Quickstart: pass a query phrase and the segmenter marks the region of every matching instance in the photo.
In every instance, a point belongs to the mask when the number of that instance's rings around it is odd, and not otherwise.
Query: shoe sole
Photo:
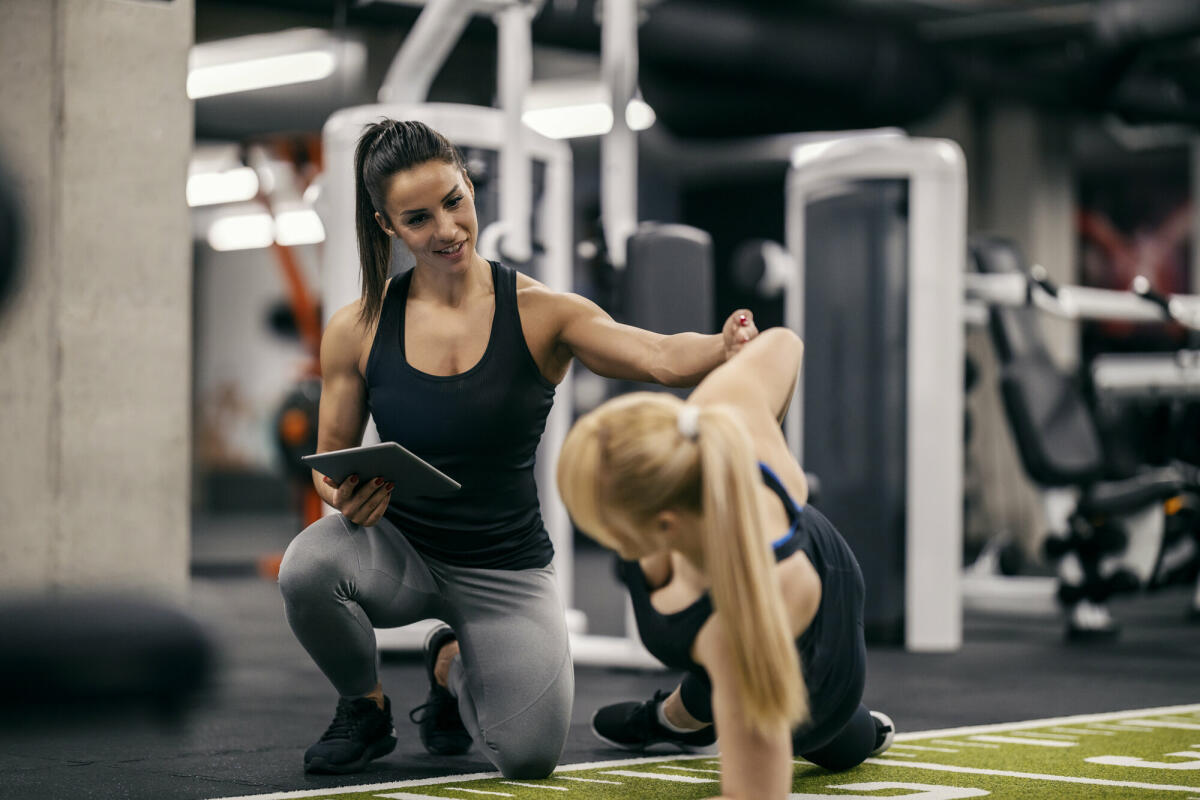
[[[315,758],[305,764],[305,773],[330,774],[346,774],[362,771],[370,761],[391,753],[395,748],[397,741],[393,734],[378,741],[366,749],[362,757],[356,761],[343,764],[333,764],[322,758]]]
[[[896,730],[893,720],[887,715],[878,711],[870,711],[871,716],[882,722],[890,728],[889,732],[886,735],[883,743],[877,748],[870,753],[870,757],[875,757],[887,751],[894,742]]]
[[[589,727],[592,733],[598,740],[615,748],[631,752],[651,752],[653,748],[660,747],[669,748],[677,752],[692,754],[715,754],[719,752],[719,747],[715,741],[712,745],[696,746],[664,740],[647,745],[640,745],[626,744],[607,738],[598,731],[595,725],[595,714]]]

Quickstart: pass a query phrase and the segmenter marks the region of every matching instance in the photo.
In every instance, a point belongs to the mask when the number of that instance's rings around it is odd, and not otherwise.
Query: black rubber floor
[[[277,586],[259,577],[196,577],[192,591],[192,608],[216,640],[220,655],[216,686],[179,724],[169,728],[135,710],[96,717],[83,715],[49,726],[37,716],[0,729],[0,798],[18,800],[212,798],[410,779],[451,773],[489,771],[491,766],[479,755],[438,759],[425,754],[405,713],[425,695],[424,671],[415,658],[384,662],[383,681],[395,708],[400,743],[393,754],[373,764],[366,774],[342,777],[308,777],[301,769],[302,751],[326,728],[335,703],[333,692],[293,639],[284,620]],[[890,714],[903,731],[1200,702],[1200,628],[1183,620],[1189,594],[1182,589],[1120,602],[1113,607],[1126,626],[1117,642],[1084,647],[1064,645],[1057,620],[968,616],[963,650],[951,655],[915,655],[896,649],[871,648],[866,701]],[[579,668],[574,719],[563,764],[615,759],[625,754],[604,748],[588,731],[588,720],[597,707],[617,699],[640,698],[671,684],[671,674]]]

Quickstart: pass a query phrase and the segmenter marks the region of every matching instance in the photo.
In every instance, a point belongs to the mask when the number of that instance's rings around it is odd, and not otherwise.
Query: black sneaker
[[[597,738],[608,744],[621,749],[642,752],[659,745],[665,745],[682,752],[701,752],[712,748],[716,740],[715,728],[711,725],[697,731],[688,733],[677,733],[666,728],[658,722],[657,711],[658,705],[670,695],[666,692],[658,691],[652,700],[645,702],[625,702],[602,707],[592,717],[592,731]]]
[[[890,748],[894,740],[895,734],[895,726],[891,718],[881,712],[871,711],[870,713],[875,722],[876,730],[875,748],[869,755],[873,757],[881,755]]]
[[[448,690],[437,683],[434,673],[437,655],[443,646],[457,639],[452,629],[445,625],[434,628],[427,636],[424,646],[424,656],[430,690],[425,703],[413,709],[409,715],[410,720],[419,725],[420,739],[428,752],[438,755],[459,755],[467,752],[471,746],[472,741],[459,713],[457,700]]]
[[[304,756],[305,772],[342,774],[362,771],[368,762],[391,752],[396,744],[389,700],[385,695],[383,710],[372,698],[339,699],[334,719],[318,742],[309,747]]]

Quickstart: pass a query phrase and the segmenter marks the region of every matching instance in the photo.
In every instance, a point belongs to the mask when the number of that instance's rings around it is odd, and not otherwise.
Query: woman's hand
[[[374,525],[383,517],[388,505],[394,484],[378,477],[361,483],[357,475],[352,475],[339,484],[327,476],[322,476],[322,483],[335,490],[332,494],[325,492],[325,501],[340,512],[353,523],[367,527]]]
[[[753,320],[753,313],[747,309],[738,309],[733,312],[724,323],[722,331],[726,361],[735,355],[750,341],[757,336],[759,332]]]

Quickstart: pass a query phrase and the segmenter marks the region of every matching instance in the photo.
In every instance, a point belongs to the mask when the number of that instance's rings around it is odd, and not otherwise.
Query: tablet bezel
[[[461,484],[411,452],[396,442],[385,442],[368,445],[314,454],[302,457],[304,463],[340,484],[353,474],[364,482],[380,477],[394,484],[393,498],[450,496],[461,488]]]

